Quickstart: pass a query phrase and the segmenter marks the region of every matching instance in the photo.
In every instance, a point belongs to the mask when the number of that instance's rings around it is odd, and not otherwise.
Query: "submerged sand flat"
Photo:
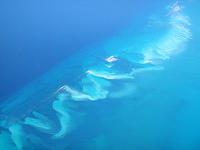
[[[1,114],[2,118],[0,124],[3,130],[0,134],[0,145],[4,145],[6,149],[26,150],[43,149],[61,150],[66,148],[70,148],[70,144],[80,141],[85,132],[91,129],[92,132],[95,128],[99,131],[107,129],[99,124],[93,123],[96,121],[85,119],[91,117],[90,111],[97,115],[99,112],[111,114],[112,109],[118,108],[120,112],[125,107],[124,103],[134,101],[129,105],[135,108],[136,114],[129,110],[133,115],[134,119],[141,121],[137,116],[137,109],[145,103],[159,95],[159,92],[149,88],[148,82],[154,79],[165,71],[166,64],[179,55],[185,50],[192,37],[190,16],[185,13],[186,7],[178,1],[169,5],[164,13],[158,14],[159,19],[146,21],[151,23],[145,25],[143,33],[129,34],[133,32],[131,27],[119,33],[116,37],[112,37],[105,41],[96,49],[89,49],[75,54],[69,59],[60,64],[13,95],[1,105]],[[106,133],[98,133],[85,135],[85,144],[81,143],[83,149],[99,149],[103,150],[112,149],[117,150],[122,148],[113,145],[112,139],[118,140],[115,135],[115,131],[121,130],[117,122],[117,117],[108,119],[109,116],[102,117],[100,114],[100,120],[109,126],[113,120],[114,124],[108,136],[104,135]],[[127,128],[132,128],[131,134],[135,133],[140,141],[138,128],[143,128],[136,123],[130,123]],[[131,115],[122,114],[119,124],[128,121],[123,119]],[[154,29],[163,30],[158,34],[154,34]],[[137,141],[134,147],[142,149]],[[148,130],[144,121],[144,129]],[[125,128],[124,133],[129,134]],[[114,105],[123,104],[121,107]],[[83,127],[87,125],[88,123],[88,129]],[[76,140],[80,135],[80,139]],[[149,126],[154,126],[150,123]]]

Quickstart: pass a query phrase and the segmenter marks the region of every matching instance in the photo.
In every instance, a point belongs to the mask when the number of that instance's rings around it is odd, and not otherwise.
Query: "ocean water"
[[[200,3],[196,0],[170,1],[159,2],[153,1],[143,1],[141,3],[134,1],[125,1],[127,5],[120,1],[119,6],[126,6],[130,12],[130,5],[135,5],[131,15],[125,19],[120,19],[125,22],[118,25],[114,30],[101,30],[107,33],[100,34],[100,38],[95,38],[79,44],[75,49],[62,56],[55,56],[55,63],[47,64],[51,61],[47,60],[44,69],[40,71],[37,77],[33,74],[33,79],[25,81],[26,85],[15,85],[22,88],[20,88],[7,94],[8,96],[3,95],[0,106],[0,150],[200,150],[199,140],[200,134],[200,69],[200,47],[198,43],[200,42],[200,26],[199,15]],[[62,49],[59,53],[64,51],[62,43],[49,44]],[[84,26],[85,30],[90,32],[102,28],[98,26],[94,29]],[[55,55],[56,51],[52,47],[50,54]],[[62,29],[53,31],[54,34],[62,32]],[[4,81],[1,88],[5,87],[6,81]],[[102,6],[108,6],[106,2],[103,2]],[[79,37],[84,41],[87,37]],[[54,26],[48,26],[54,30]],[[42,43],[42,38],[38,40]],[[109,5],[113,4],[109,1]]]

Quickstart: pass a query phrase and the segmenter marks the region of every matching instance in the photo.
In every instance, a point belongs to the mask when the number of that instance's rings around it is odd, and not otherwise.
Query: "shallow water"
[[[130,150],[134,149],[139,150],[198,150],[200,147],[199,143],[200,121],[199,116],[200,82],[200,73],[199,69],[200,63],[199,41],[200,23],[197,16],[200,6],[197,1],[183,1],[164,4],[160,4],[157,11],[151,14],[146,15],[136,23],[130,24],[115,35],[85,49],[75,53],[70,57],[23,88],[12,95],[5,102],[1,104],[1,120],[0,149],[17,150],[64,150],[68,149],[73,150]]]

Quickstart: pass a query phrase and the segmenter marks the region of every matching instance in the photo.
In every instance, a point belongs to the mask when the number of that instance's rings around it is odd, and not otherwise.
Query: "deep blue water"
[[[110,36],[112,36],[118,31],[127,26],[132,21],[137,22],[138,18],[144,14],[154,11],[153,8],[158,7],[156,1],[149,2],[143,1],[138,2],[130,0],[119,0],[115,2],[111,0],[96,1],[88,0],[82,2],[81,0],[73,1],[72,0],[66,1],[63,0],[58,2],[53,0],[49,1],[29,1],[22,0],[18,1],[0,1],[0,11],[1,17],[0,22],[1,26],[0,31],[1,33],[0,38],[1,42],[0,49],[1,47],[0,56],[0,68],[1,72],[0,77],[0,83],[3,84],[0,88],[0,98],[8,97],[14,91],[19,89],[32,80],[38,77],[60,62],[69,57],[72,53],[90,45],[100,41]],[[144,2],[151,5],[143,5]]]
[[[200,22],[198,18],[200,5],[197,0],[167,1],[160,2],[153,0],[132,1],[128,0],[108,1],[89,1],[38,1],[0,2],[1,22],[0,34],[1,43],[0,68],[1,72],[0,77],[0,97],[1,101],[0,110],[0,150],[135,150],[199,150],[200,120],[199,116],[200,112],[200,81],[200,54],[199,50],[200,34]]]

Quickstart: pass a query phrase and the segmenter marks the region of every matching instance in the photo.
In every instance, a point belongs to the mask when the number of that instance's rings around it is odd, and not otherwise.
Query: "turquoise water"
[[[124,29],[120,31],[113,36],[106,39],[85,49],[79,51],[75,53],[68,59],[67,59],[8,98],[5,102],[1,104],[1,115],[0,150],[93,150],[199,150],[200,146],[199,142],[200,122],[199,115],[200,83],[200,74],[199,70],[200,62],[199,42],[200,22],[198,21],[199,3],[196,1],[188,1],[178,2],[179,1],[160,6],[156,12],[144,17],[136,23],[130,24]]]

